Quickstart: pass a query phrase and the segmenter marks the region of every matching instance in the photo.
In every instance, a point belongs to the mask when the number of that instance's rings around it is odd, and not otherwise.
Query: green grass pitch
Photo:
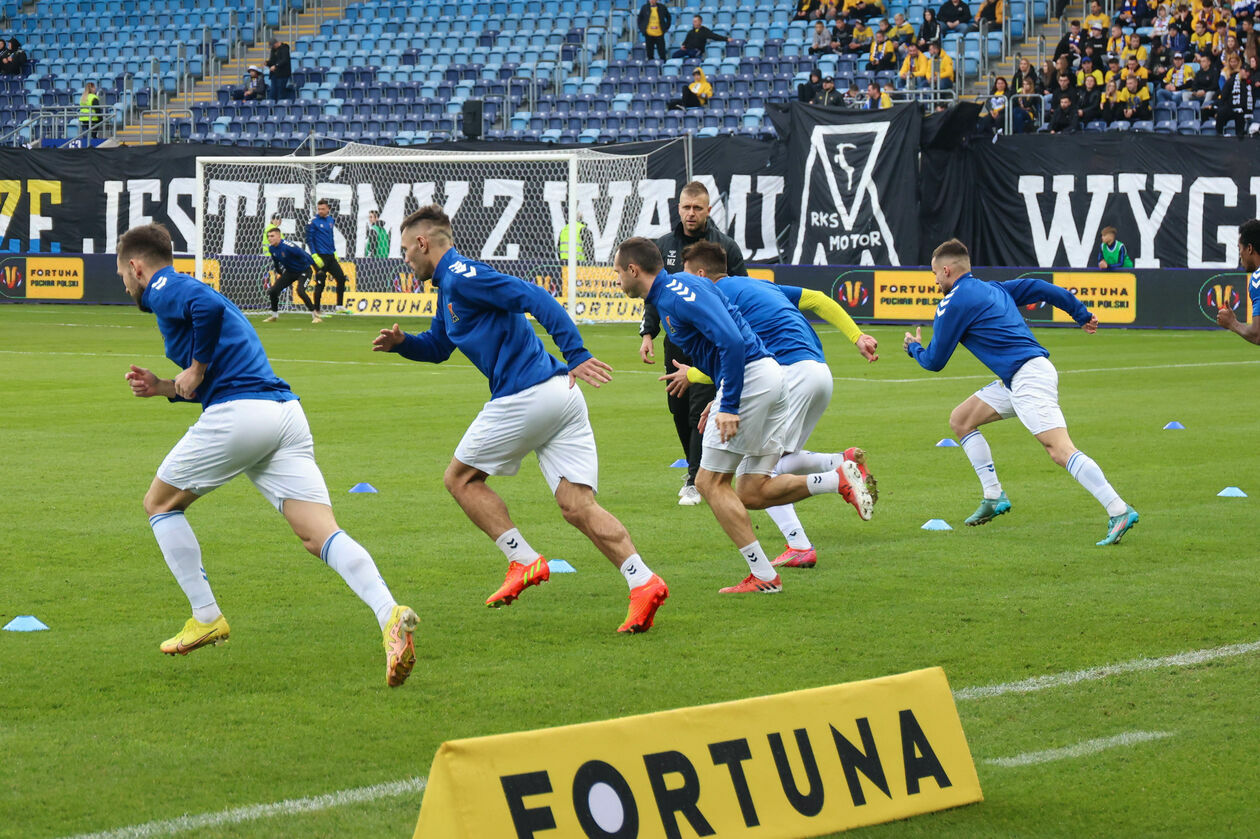
[[[532,545],[577,567],[498,612],[481,604],[502,579],[503,557],[446,496],[440,477],[463,431],[489,394],[484,380],[461,355],[438,367],[368,352],[381,320],[343,316],[314,327],[297,313],[258,327],[276,370],[302,397],[340,524],[371,551],[396,596],[421,613],[416,671],[402,690],[385,688],[379,634],[370,613],[332,572],[307,553],[245,479],[206,496],[188,514],[233,635],[230,644],[171,659],[156,649],[187,617],[187,604],[159,555],[140,502],[161,458],[197,416],[198,408],[132,398],[122,376],[131,362],[172,376],[153,317],[128,308],[0,306],[0,497],[0,624],[34,613],[51,632],[0,634],[0,837],[60,837],[424,777],[438,744],[449,739],[580,722],[832,684],[941,664],[955,690],[1260,639],[1255,513],[1260,497],[1252,448],[1260,351],[1224,332],[1039,331],[1061,373],[1061,399],[1073,438],[1143,517],[1118,549],[1095,548],[1107,521],[1099,505],[1013,420],[985,429],[1014,511],[979,529],[961,526],[979,499],[978,483],[960,448],[937,448],[951,407],[992,378],[963,350],[940,375],[925,373],[901,352],[901,328],[873,327],[883,358],[869,367],[831,330],[822,335],[838,384],[811,447],[865,446],[882,492],[873,521],[864,524],[836,499],[809,499],[799,509],[821,558],[816,571],[787,570],[781,596],[718,596],[747,569],[706,508],[676,506],[678,448],[655,371],[640,364],[633,325],[582,327],[589,347],[617,370],[610,386],[586,392],[601,455],[601,501],[627,525],[646,561],[666,578],[673,594],[646,636],[616,635],[627,605],[624,581],[559,514],[532,458],[516,478],[493,480]],[[1254,836],[1259,829],[1257,696],[1260,658],[1254,651],[1198,666],[1143,670],[1028,694],[958,702],[986,798],[982,804],[869,829],[870,836]],[[278,815],[186,834],[218,837],[410,837],[420,802],[419,792],[305,814]],[[1136,731],[1167,732],[1165,738],[1035,765],[1009,767],[987,762]],[[752,515],[764,545],[773,557],[782,539],[764,514]],[[953,532],[922,532],[927,518],[947,519]],[[1241,486],[1252,498],[1217,498],[1225,485]],[[374,483],[379,495],[346,494],[359,481]]]

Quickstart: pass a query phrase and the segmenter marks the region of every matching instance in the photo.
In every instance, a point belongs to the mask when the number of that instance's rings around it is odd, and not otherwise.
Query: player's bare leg
[[[988,442],[978,430],[979,426],[1003,419],[994,408],[973,394],[951,412],[949,419],[951,429],[959,441],[982,485],[982,498],[978,509],[964,521],[969,526],[983,525],[1012,509],[1010,502],[1006,496],[997,477],[992,455]]]
[[[873,500],[864,477],[856,463],[843,461],[838,468],[829,472],[802,476],[789,474],[769,475],[749,473],[740,476],[736,485],[737,497],[745,509],[764,509],[793,503],[814,495],[837,493],[855,508],[863,520],[870,520],[873,509]]]
[[[415,661],[413,633],[419,619],[412,609],[395,601],[369,553],[338,526],[330,506],[317,502],[288,499],[283,502],[283,514],[297,537],[311,554],[320,558],[341,576],[353,591],[372,609],[382,633],[387,660],[387,683],[392,687],[402,685],[413,668]]]
[[[630,608],[626,619],[618,631],[629,633],[645,632],[652,627],[655,612],[668,596],[668,588],[660,577],[654,574],[638,554],[626,529],[620,521],[596,502],[593,489],[583,484],[577,484],[561,478],[554,495],[566,521],[584,534],[624,576],[630,589]]]
[[[529,545],[512,522],[505,501],[486,484],[488,473],[453,458],[444,475],[444,485],[470,520],[493,540],[510,562],[503,584],[485,601],[487,606],[496,608],[513,603],[525,588],[546,582],[550,575],[546,559]]]
[[[782,590],[781,582],[754,533],[748,513],[732,483],[734,475],[727,473],[713,472],[701,466],[697,473],[696,486],[725,533],[739,549],[751,572],[741,583],[721,589],[719,593],[775,593]]]

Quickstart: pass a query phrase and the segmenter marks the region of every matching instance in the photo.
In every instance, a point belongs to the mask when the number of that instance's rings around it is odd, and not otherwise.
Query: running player
[[[754,534],[747,510],[789,504],[813,495],[838,493],[856,508],[863,519],[870,519],[873,503],[857,464],[845,460],[834,470],[807,475],[775,474],[775,466],[783,454],[789,406],[781,368],[735,307],[713,283],[686,273],[666,274],[661,253],[653,241],[636,236],[621,243],[613,265],[620,286],[627,295],[654,304],[673,342],[695,361],[695,366],[719,384],[713,409],[702,416],[703,448],[696,486],[747,563],[749,574],[741,583],[719,590],[723,593],[774,593],[782,590],[781,580]],[[731,483],[739,475],[738,489]]]
[[[193,613],[180,632],[160,645],[161,652],[181,655],[228,639],[230,630],[208,582],[198,542],[184,512],[195,500],[243,473],[284,516],[306,549],[332,567],[373,611],[383,634],[389,686],[402,685],[414,665],[413,632],[418,620],[414,610],[396,603],[367,551],[338,527],[332,512],[328,492],[313,455],[313,441],[298,397],[273,372],[257,335],[238,308],[211,287],[173,269],[172,241],[166,228],[153,224],[132,228],[118,241],[117,269],[129,294],[143,311],[155,313],[168,356],[182,371],[173,379],[160,379],[150,370],[132,365],[125,377],[136,397],[164,396],[173,402],[201,401],[204,411],[162,462],[143,502],[162,555],[188,599]]]
[[[726,274],[727,257],[718,243],[700,240],[684,249],[682,256],[685,272],[714,281],[781,365],[789,404],[788,432],[783,442],[788,453],[776,465],[776,473],[808,474],[836,469],[844,458],[858,463],[874,503],[877,499],[876,481],[865,468],[866,452],[855,446],[835,455],[802,450],[832,398],[833,380],[816,333],[802,314],[802,309],[818,312],[844,334],[870,363],[878,360],[876,338],[863,333],[839,305],[820,292]],[[780,529],[787,543],[785,551],[771,563],[774,567],[815,567],[818,556],[792,504],[767,508],[766,512]],[[672,390],[685,391],[692,380],[709,378],[695,369],[675,361],[676,371],[666,377]]]
[[[335,311],[344,311],[344,295],[347,278],[336,256],[335,232],[336,228],[335,219],[330,213],[330,205],[327,199],[322,198],[317,201],[317,215],[308,222],[306,233],[306,244],[312,256],[316,258],[314,301],[316,314],[320,311],[321,301],[327,275],[331,274],[337,282]]]
[[[503,499],[486,484],[490,475],[516,475],[524,456],[535,451],[544,476],[566,520],[584,534],[621,571],[630,588],[629,614],[617,631],[635,633],[650,630],[656,611],[668,596],[667,584],[643,562],[623,525],[595,501],[598,479],[597,452],[584,398],[575,382],[578,378],[595,387],[611,380],[611,368],[591,355],[564,308],[542,288],[465,257],[454,249],[451,221],[439,205],[428,205],[407,216],[400,229],[403,254],[419,281],[431,280],[438,291],[438,312],[427,332],[410,336],[395,326],[382,330],[373,345],[374,351],[396,352],[409,360],[442,363],[458,348],[488,377],[492,396],[465,433],[444,476],[445,486],[470,519],[493,540],[510,562],[503,585],[485,601],[491,607],[509,606],[526,588],[549,580],[548,561],[530,546],[512,522]],[[523,313],[527,312],[543,325],[567,361],[567,367],[548,353]]]
[[[1058,400],[1058,375],[1045,350],[1034,337],[1017,307],[1045,301],[1070,315],[1089,334],[1096,332],[1097,320],[1072,293],[1039,279],[1022,279],[988,284],[972,275],[968,250],[960,240],[952,239],[935,248],[930,266],[944,295],[936,310],[931,343],[925,349],[921,342],[921,328],[904,336],[904,348],[924,368],[934,372],[943,369],[960,342],[999,378],[958,405],[950,415],[950,425],[982,483],[983,495],[979,508],[965,521],[970,526],[982,525],[1012,509],[997,477],[989,445],[977,428],[981,425],[1016,416],[1045,448],[1054,462],[1063,467],[1101,503],[1109,516],[1106,535],[1097,545],[1115,545],[1139,520],[1139,514],[1116,493],[1095,461],[1072,445]]]

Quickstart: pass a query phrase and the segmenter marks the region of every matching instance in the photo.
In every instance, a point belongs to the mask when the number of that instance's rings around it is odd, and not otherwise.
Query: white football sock
[[[381,628],[385,626],[396,603],[369,553],[342,530],[338,530],[326,540],[321,549],[320,557],[344,579],[349,586],[373,611]]]
[[[960,440],[960,444],[973,467],[982,485],[984,499],[996,499],[1002,494],[1002,488],[1000,482],[997,478],[990,447],[982,434],[977,430],[966,435]]]
[[[512,528],[496,539],[495,543],[509,560],[527,565],[537,560],[539,554],[531,548],[520,533],[518,529]]]
[[[619,568],[625,578],[629,587],[633,589],[648,582],[654,574],[637,553],[627,558]]]
[[[842,454],[819,453],[810,451],[800,451],[786,454],[778,461],[775,468],[778,473],[805,475],[817,472],[831,471],[838,467],[840,462],[844,458]]]
[[[835,470],[807,475],[807,486],[810,496],[831,493],[838,493],[840,486],[840,474]]]
[[[195,619],[203,623],[211,623],[221,615],[201,561],[201,550],[195,535],[182,510],[154,514],[149,519],[152,530],[169,568],[187,597]]]
[[[779,528],[787,543],[788,547],[799,550],[806,550],[812,546],[795,511],[794,505],[789,504],[766,508],[767,513]]]
[[[747,563],[752,575],[758,579],[767,582],[773,580],[777,575],[759,542],[755,541],[740,549],[741,554]]]
[[[1103,505],[1109,517],[1121,515],[1126,511],[1126,504],[1110,485],[1102,471],[1094,460],[1078,450],[1067,460],[1066,470]]]

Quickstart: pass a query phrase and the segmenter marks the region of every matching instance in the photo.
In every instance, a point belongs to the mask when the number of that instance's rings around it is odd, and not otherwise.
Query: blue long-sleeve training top
[[[295,243],[287,240],[282,240],[276,245],[268,245],[268,251],[272,258],[277,271],[292,271],[300,273],[315,265],[312,256]]]
[[[1017,307],[1035,303],[1046,302],[1067,313],[1079,324],[1084,325],[1092,318],[1086,306],[1068,291],[1045,281],[1029,278],[1000,282],[983,282],[969,272],[960,277],[937,306],[931,340],[927,347],[912,341],[906,350],[925,370],[936,371],[943,370],[959,342],[969,350],[1009,388],[1014,374],[1032,357],[1049,357],[1049,352],[1037,342]]]
[[[775,359],[783,366],[806,360],[813,360],[825,363],[820,340],[799,308],[802,289],[741,276],[727,276],[718,281],[717,287],[738,310]]]
[[[283,401],[298,399],[287,383],[275,375],[256,332],[236,306],[213,288],[169,266],[155,272],[141,297],[141,309],[156,314],[158,326],[164,340],[166,357],[182,369],[188,368],[194,360],[208,365],[196,395],[203,407],[236,399],[256,399]],[[190,401],[176,398],[170,401]]]
[[[1252,301],[1252,317],[1260,317],[1260,269],[1258,269],[1250,275],[1250,286],[1249,291]]]
[[[656,308],[672,342],[686,353],[698,368],[722,387],[720,411],[738,415],[746,364],[772,355],[740,312],[710,280],[683,272],[669,274],[662,270],[655,279],[645,299]]]
[[[335,218],[331,215],[322,218],[317,215],[308,222],[306,233],[306,243],[311,253],[324,254],[335,254],[335,240],[334,236],[335,224]]]
[[[566,310],[544,289],[514,276],[503,274],[487,264],[466,258],[452,248],[437,262],[432,281],[437,286],[439,311],[426,332],[406,335],[403,342],[391,350],[410,360],[441,363],[459,348],[489,380],[493,399],[517,393],[574,368],[592,357]],[[547,330],[566,360],[567,367],[546,351],[540,338],[523,314],[528,312]]]

